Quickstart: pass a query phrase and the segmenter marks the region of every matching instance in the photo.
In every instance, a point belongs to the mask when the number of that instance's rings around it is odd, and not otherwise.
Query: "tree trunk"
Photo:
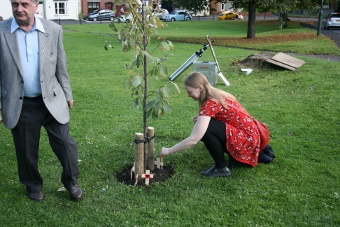
[[[248,23],[247,38],[252,39],[250,38],[255,38],[255,33],[256,15],[256,1],[250,1],[248,7]]]
[[[287,28],[288,26],[288,13],[286,12],[285,11],[283,15],[284,23],[283,28]]]
[[[145,137],[147,133],[147,113],[146,109],[147,103],[148,90],[148,86],[147,63],[147,58],[145,54],[143,57],[143,65],[144,83],[144,87],[143,106],[143,130]],[[143,49],[146,53],[147,51],[147,47],[148,45],[146,37],[145,26],[145,20],[144,3],[142,6],[142,22],[143,40]]]

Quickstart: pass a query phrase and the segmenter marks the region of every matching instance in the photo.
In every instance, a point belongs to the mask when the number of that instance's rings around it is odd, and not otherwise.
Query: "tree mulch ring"
[[[149,178],[149,185],[159,182],[164,182],[174,174],[174,170],[172,165],[167,165],[169,166],[163,166],[163,169],[156,168],[152,171],[149,172],[153,174],[153,178]],[[135,176],[133,172],[132,175],[132,179],[131,176],[131,171],[132,165],[128,165],[128,166],[123,167],[123,169],[115,174],[117,181],[125,184],[134,186],[135,184]],[[147,186],[144,179],[143,179],[139,181],[138,182],[136,186]]]

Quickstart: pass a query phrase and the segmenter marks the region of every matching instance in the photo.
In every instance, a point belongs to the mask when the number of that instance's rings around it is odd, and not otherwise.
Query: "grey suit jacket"
[[[66,55],[64,50],[63,41],[63,34],[61,26],[49,20],[40,19],[45,30],[45,34],[39,31],[40,78],[43,99],[47,108],[57,121],[63,124],[67,123],[70,118],[68,103],[66,102],[73,99],[69,76],[67,69]],[[15,33],[10,34],[11,18],[0,23],[0,95],[1,93],[0,109],[2,109],[3,119],[5,126],[11,129],[15,127],[19,119],[23,103],[24,89],[24,80],[22,74],[22,69],[16,35]]]

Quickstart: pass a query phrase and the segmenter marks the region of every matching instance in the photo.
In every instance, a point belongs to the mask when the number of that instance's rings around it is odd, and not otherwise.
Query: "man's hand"
[[[67,101],[68,103],[69,108],[71,109],[73,106],[74,100],[69,100],[71,101]]]

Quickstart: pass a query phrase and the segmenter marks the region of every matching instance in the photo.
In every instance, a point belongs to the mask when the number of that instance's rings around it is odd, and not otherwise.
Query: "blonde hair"
[[[184,85],[187,86],[194,88],[200,88],[202,85],[203,89],[201,95],[198,101],[199,103],[199,107],[201,107],[204,102],[208,99],[211,98],[215,99],[222,104],[223,107],[227,109],[227,105],[224,101],[223,97],[231,101],[235,101],[236,99],[233,95],[227,92],[217,88],[213,87],[209,82],[206,76],[199,72],[192,72],[185,78],[184,83]]]

